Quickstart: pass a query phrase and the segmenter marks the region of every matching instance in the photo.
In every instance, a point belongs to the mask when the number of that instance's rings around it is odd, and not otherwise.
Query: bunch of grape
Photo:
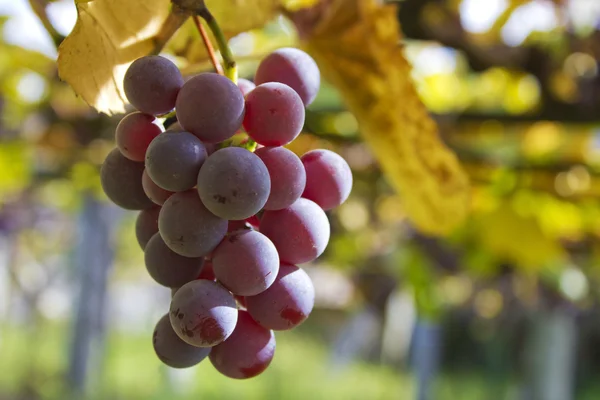
[[[315,260],[325,249],[329,241],[330,227],[325,212],[343,203],[351,191],[352,173],[342,157],[328,150],[312,150],[300,158],[283,146],[293,141],[302,131],[306,106],[315,99],[320,83],[319,69],[311,57],[298,49],[286,48],[274,52],[261,62],[253,83],[242,79],[237,85],[225,77],[210,72],[197,75],[185,82],[176,66],[166,58],[155,56],[141,57],[128,68],[124,81],[124,90],[129,101],[138,110],[124,117],[116,129],[117,148],[110,152],[101,168],[101,182],[106,195],[124,209],[141,210],[136,223],[136,236],[145,254],[145,264],[150,275],[157,283],[173,289],[170,311],[160,319],[154,331],[153,344],[157,355],[167,365],[176,368],[190,367],[208,357],[218,371],[231,378],[250,378],[265,370],[273,358],[275,347],[274,330],[289,330],[301,324],[311,312],[314,304],[314,288],[308,275],[296,265]],[[156,118],[174,110],[178,120],[165,130]],[[241,135],[244,140],[231,140]]]

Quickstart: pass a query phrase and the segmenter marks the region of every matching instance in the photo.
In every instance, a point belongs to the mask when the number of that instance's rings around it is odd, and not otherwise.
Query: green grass
[[[401,400],[414,398],[411,378],[390,368],[357,363],[338,371],[330,370],[326,348],[314,340],[292,332],[277,333],[277,349],[275,359],[267,371],[257,378],[242,381],[232,380],[222,376],[206,360],[188,373],[169,370],[162,366],[154,354],[148,335],[111,335],[107,343],[107,351],[102,373],[92,372],[92,398],[99,399],[151,400],[156,399],[241,399],[245,400],[264,399],[292,400],[297,399],[397,399]],[[31,333],[14,327],[3,326],[0,341],[0,394],[16,394],[27,382],[45,399],[64,399],[64,374],[68,359],[69,334],[63,327],[49,325],[42,327]]]

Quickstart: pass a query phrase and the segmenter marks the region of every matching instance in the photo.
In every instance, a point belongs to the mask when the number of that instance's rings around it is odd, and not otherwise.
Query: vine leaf
[[[389,181],[400,193],[407,215],[419,230],[434,235],[446,235],[463,221],[468,213],[470,200],[469,182],[456,157],[440,140],[436,123],[432,120],[418,96],[410,76],[410,66],[403,54],[399,27],[396,16],[396,6],[382,4],[377,0],[323,0],[316,7],[291,14],[302,38],[306,49],[316,60],[324,77],[339,90],[348,108],[357,118],[361,132],[366,142],[372,149]]]
[[[153,37],[159,32],[171,9],[170,0],[78,0],[76,4],[78,15],[77,22],[72,32],[59,47],[58,68],[60,77],[71,85],[77,95],[97,110],[109,114],[124,112],[127,101],[123,92],[122,81],[127,68],[136,59],[152,52],[154,47]],[[206,0],[206,4],[229,37],[263,25],[277,14],[281,1],[277,0]],[[183,46],[187,43],[200,42],[192,25],[185,24],[172,42],[174,47]],[[198,58],[206,58],[205,52],[194,56]]]

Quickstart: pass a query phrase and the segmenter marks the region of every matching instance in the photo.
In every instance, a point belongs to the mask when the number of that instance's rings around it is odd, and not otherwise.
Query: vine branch
[[[206,31],[200,21],[199,17],[197,15],[193,15],[193,20],[196,26],[197,30],[198,30],[206,48],[212,64],[216,72],[220,75],[224,75],[224,72],[222,66],[217,58],[214,48]]]
[[[172,3],[171,11],[158,32],[152,39],[154,43],[154,47],[151,54],[156,55],[161,51],[169,40],[175,33],[185,22],[192,14],[192,13],[176,4]]]
[[[223,59],[225,76],[227,77],[237,84],[238,74],[237,66],[230,48],[229,48],[227,40],[224,34],[213,15],[210,12],[206,6],[205,6],[198,10],[198,15],[203,18],[212,32],[216,40]]]

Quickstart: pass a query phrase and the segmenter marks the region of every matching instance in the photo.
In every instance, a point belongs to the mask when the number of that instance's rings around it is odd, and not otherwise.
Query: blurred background
[[[398,14],[418,91],[439,124],[444,140],[458,155],[473,183],[471,216],[463,226],[444,240],[418,234],[407,222],[399,200],[360,139],[356,119],[344,109],[339,94],[326,83],[307,114],[306,132],[290,147],[299,154],[318,146],[342,153],[353,169],[355,182],[350,200],[329,214],[333,235],[327,251],[316,263],[305,266],[316,286],[316,307],[309,320],[293,332],[278,333],[276,359],[263,375],[248,381],[233,381],[219,375],[207,361],[192,370],[176,371],[162,366],[152,350],[151,330],[167,309],[171,291],[155,284],[147,274],[133,228],[136,215],[111,205],[100,191],[98,167],[111,147],[118,118],[96,114],[56,77],[56,46],[73,28],[77,16],[73,0],[50,2],[42,20],[36,16],[46,1],[0,0],[0,399],[283,399],[588,400],[600,398],[600,201],[600,0],[401,0]],[[282,18],[259,30],[240,35],[231,41],[244,76],[251,77],[260,57],[274,48],[298,43],[290,23]]]

